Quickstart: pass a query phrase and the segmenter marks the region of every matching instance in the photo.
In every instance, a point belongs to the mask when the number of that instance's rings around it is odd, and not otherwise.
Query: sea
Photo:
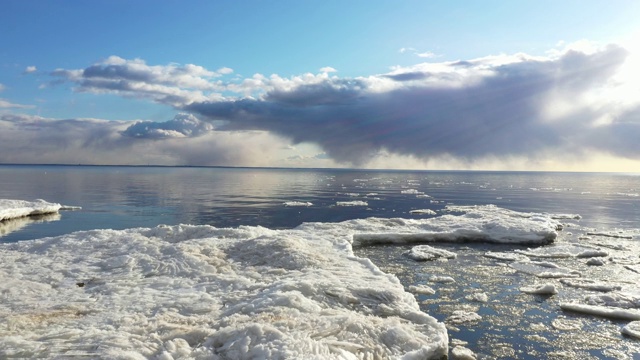
[[[335,297],[335,311],[352,311],[330,324],[336,326],[362,313],[380,322],[378,329],[408,326],[402,330],[421,332],[412,322],[430,326],[424,334],[446,329],[446,353],[451,358],[477,359],[640,359],[640,173],[493,172],[493,171],[390,171],[360,169],[272,169],[273,168],[0,165],[0,199],[47,200],[68,207],[58,213],[0,222],[0,254],[4,254],[0,276],[16,281],[21,291],[6,288],[0,292],[0,356],[53,358],[422,358],[412,349],[423,347],[429,356],[443,355],[439,344],[413,344],[394,330],[391,345],[389,333],[377,334],[376,324],[352,321],[363,329],[334,330],[327,339],[327,351],[310,346],[306,357],[296,338],[285,344],[286,332],[282,326],[294,333],[300,326],[293,313],[272,312],[269,319],[278,316],[280,322],[269,323],[280,330],[269,333],[260,323],[264,298],[246,300],[246,292],[219,304],[222,310],[211,313],[184,303],[159,308],[157,298],[139,309],[123,303],[157,296],[147,293],[123,295],[130,284],[113,280],[142,263],[145,251],[176,259],[170,270],[153,270],[163,275],[163,297],[176,297],[198,288],[198,298],[188,298],[188,301],[213,304],[248,281],[265,282],[260,292],[270,291],[269,285],[305,279],[311,269],[326,271],[328,280],[340,271],[328,263],[357,259],[358,268],[349,279],[348,272],[322,291]],[[505,227],[501,217],[538,219],[560,223],[553,243],[486,241],[478,232],[457,238],[442,235],[468,225],[449,222],[468,209],[470,220],[490,217],[498,228]],[[224,266],[235,269],[225,293],[203,285],[225,282],[223,265],[215,265],[212,260],[203,266],[218,266],[216,281],[198,272],[192,260],[180,262],[196,240],[200,250],[210,239],[224,239],[226,245],[216,248],[231,258]],[[378,226],[401,226],[404,236],[366,246],[344,245],[341,233],[348,237],[346,244],[355,233],[379,233]],[[127,265],[105,265],[105,258],[90,264],[109,244],[123,237],[129,246],[115,257]],[[72,311],[60,310],[64,303],[42,298],[42,293],[82,288],[83,294],[65,294],[65,300],[78,305]],[[348,254],[336,259],[325,250],[325,260],[309,260],[316,253],[301,243],[315,246],[331,236],[328,248]],[[405,236],[406,228],[437,225],[441,235],[433,238]],[[264,239],[259,253],[240,261],[239,243]],[[281,272],[241,273],[240,267],[253,268],[288,259]],[[295,308],[295,314],[311,312],[302,298],[289,298],[278,306]],[[372,286],[388,293],[384,296],[359,295],[354,288]],[[439,250],[426,257],[410,256],[413,248],[428,245]],[[105,301],[101,306],[117,315],[108,318],[89,306],[88,301]],[[49,277],[45,287],[28,291],[29,284],[42,286],[37,277],[60,270],[59,275]],[[365,335],[381,346],[367,353]],[[315,287],[324,282],[320,275],[304,280]],[[34,309],[50,307],[49,315],[33,316]],[[247,301],[241,310],[223,310],[233,308],[233,301]],[[248,320],[255,326],[240,335],[237,333]],[[149,244],[163,238],[171,248]],[[151,281],[150,271],[139,277],[139,281]],[[305,300],[317,296],[298,289]],[[196,283],[167,284],[204,278]],[[183,239],[171,237],[178,233],[191,234]],[[374,286],[368,274],[383,282]],[[180,327],[168,319],[181,318]],[[368,307],[364,297],[377,303]],[[295,319],[283,326],[284,317]],[[201,258],[209,253],[198,250]]]

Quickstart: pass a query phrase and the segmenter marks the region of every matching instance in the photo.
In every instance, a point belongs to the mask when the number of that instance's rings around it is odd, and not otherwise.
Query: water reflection
[[[16,218],[0,221],[0,238],[10,234],[10,233],[18,231],[23,229],[32,224],[42,223],[56,221],[60,220],[61,218],[60,214],[56,213],[51,214],[35,215],[32,216]]]

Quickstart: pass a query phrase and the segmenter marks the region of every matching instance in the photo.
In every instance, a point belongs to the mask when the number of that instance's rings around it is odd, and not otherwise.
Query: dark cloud
[[[593,145],[579,144],[578,139],[593,131],[592,124],[603,112],[577,99],[607,82],[628,55],[622,48],[611,46],[592,54],[570,51],[555,59],[527,59],[494,65],[487,62],[465,64],[465,73],[456,73],[459,62],[441,75],[439,83],[428,82],[384,88],[376,82],[384,77],[402,81],[423,79],[415,69],[374,79],[353,81],[328,79],[318,84],[297,86],[291,89],[270,91],[260,99],[245,99],[221,102],[197,102],[184,108],[212,119],[228,121],[223,130],[257,129],[270,131],[291,138],[294,143],[307,142],[318,144],[335,160],[357,164],[363,164],[381,150],[424,158],[444,155],[473,160],[489,156],[530,155],[553,149],[578,152]],[[554,118],[546,110],[550,103],[559,100],[571,103],[571,113]],[[603,140],[597,145],[605,149],[613,144]],[[631,128],[635,136],[640,136],[636,128]],[[622,125],[608,127],[612,131]]]
[[[213,130],[213,126],[209,123],[198,120],[195,116],[188,114],[179,114],[174,119],[165,122],[139,121],[132,125],[122,132],[122,135],[135,138],[159,139],[174,138],[180,138],[198,136],[202,135]]]

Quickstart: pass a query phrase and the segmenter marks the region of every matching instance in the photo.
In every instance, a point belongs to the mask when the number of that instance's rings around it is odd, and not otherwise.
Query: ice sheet
[[[509,263],[509,266],[519,271],[541,278],[556,278],[579,277],[580,273],[571,269],[566,268],[550,262],[523,261]]]
[[[310,202],[291,201],[290,201],[283,203],[284,206],[291,207],[308,207],[314,205]]]
[[[32,201],[5,199],[0,199],[0,221],[1,221],[35,215],[39,215],[52,213],[56,213],[61,209],[62,205],[55,203],[50,203],[40,199]]]
[[[434,211],[430,209],[418,209],[414,210],[410,210],[409,213],[412,214],[417,214],[430,215],[434,215],[438,214]]]
[[[162,226],[150,229],[98,230],[0,246],[0,357],[65,357],[122,358],[266,359],[277,358],[333,359],[382,358],[430,359],[446,356],[448,339],[444,325],[421,311],[414,296],[406,291],[396,277],[382,272],[368,260],[353,256],[350,243],[354,229],[342,224],[315,223],[290,230],[272,230],[260,227],[221,229],[208,226]]]
[[[602,257],[609,256],[608,252],[593,246],[586,245],[564,244],[558,244],[553,246],[542,247],[534,249],[529,249],[525,251],[521,250],[516,250],[516,252],[530,257],[549,258],[567,258],[572,257],[581,258]]]

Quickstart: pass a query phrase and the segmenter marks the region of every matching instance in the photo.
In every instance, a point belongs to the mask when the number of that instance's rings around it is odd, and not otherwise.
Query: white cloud
[[[543,56],[531,56],[526,54],[498,55],[452,62],[427,62],[405,67],[395,67],[389,73],[353,78],[329,77],[330,68],[322,68],[318,74],[308,73],[290,77],[256,75],[225,80],[219,78],[225,71],[212,72],[195,65],[148,66],[143,60],[127,60],[115,57],[82,70],[58,70],[54,74],[76,84],[78,91],[118,93],[123,96],[152,99],[224,124],[205,136],[220,135],[233,131],[263,131],[290,139],[294,144],[305,143],[315,144],[337,163],[361,166],[402,163],[406,166],[442,166],[446,163],[470,169],[481,164],[495,168],[503,164],[550,164],[549,160],[560,154],[577,159],[596,154],[631,159],[640,158],[640,96],[629,96],[620,101],[622,92],[638,95],[639,79],[620,77],[620,71],[634,67],[629,62],[633,55],[619,46],[594,47],[586,43],[566,45]],[[174,138],[184,135],[167,124],[159,127],[149,126],[143,137]],[[296,161],[312,161],[313,156],[305,155]],[[405,47],[401,52],[416,50]]]
[[[0,83],[0,92],[4,91],[6,88],[3,84]]]
[[[24,71],[25,74],[33,73],[37,71],[37,70],[36,66],[27,66]]]
[[[335,68],[331,67],[324,67],[320,69],[321,74],[322,73],[330,73],[337,72],[337,70]]]
[[[35,106],[29,105],[25,105],[13,103],[5,99],[0,98],[0,109],[5,108],[24,109],[32,108]]]

